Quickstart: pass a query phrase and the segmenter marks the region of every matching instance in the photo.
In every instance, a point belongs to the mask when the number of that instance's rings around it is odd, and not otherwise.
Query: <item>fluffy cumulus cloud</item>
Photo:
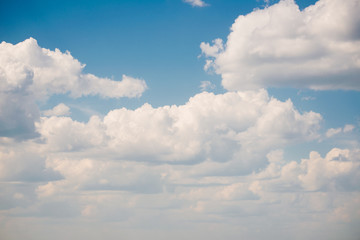
[[[0,56],[2,84],[1,89],[9,91],[24,88],[27,92],[32,93],[38,98],[45,97],[54,94],[64,94],[68,93],[74,97],[78,97],[88,95],[98,95],[102,97],[111,97],[115,98],[124,97],[140,97],[146,88],[146,84],[143,80],[135,79],[124,75],[122,81],[114,81],[109,79],[97,77],[91,74],[83,73],[84,65],[77,60],[73,58],[69,52],[63,53],[59,50],[52,51],[48,49],[41,48],[33,37],[14,45],[3,41],[0,46]]]
[[[301,11],[293,0],[283,0],[278,3],[264,9],[258,9],[246,15],[239,16],[232,25],[230,33],[225,44],[221,39],[214,40],[212,44],[202,43],[200,47],[207,58],[205,67],[206,71],[212,69],[222,76],[222,85],[229,90],[255,89],[261,87],[289,87],[308,88],[320,90],[333,89],[345,89],[360,90],[360,17],[358,13],[360,9],[360,2],[356,0],[343,1],[339,0],[321,0]]]
[[[257,183],[261,186],[260,190],[273,191],[297,191],[301,189],[307,191],[334,191],[338,190],[343,191],[359,191],[359,187],[356,183],[360,176],[359,174],[360,160],[358,156],[360,150],[351,150],[334,148],[325,155],[324,159],[317,151],[312,151],[309,156],[309,159],[303,159],[299,162],[293,161],[286,163],[283,162],[281,158],[276,161],[270,160],[270,163],[266,169],[258,174],[259,180]],[[270,177],[272,180],[265,179]]]
[[[43,117],[38,125],[38,131],[47,143],[49,148],[56,151],[80,151],[94,149],[106,148],[108,153],[113,153],[117,158],[170,163],[187,163],[191,164],[208,159],[220,162],[225,162],[234,160],[247,162],[241,158],[252,159],[253,164],[260,160],[269,149],[300,141],[317,139],[321,118],[319,114],[312,112],[299,113],[294,107],[291,101],[282,102],[274,98],[269,97],[265,89],[260,91],[238,92],[232,92],[216,95],[212,93],[205,92],[195,95],[185,105],[175,106],[177,105],[154,108],[148,103],[133,111],[125,108],[112,110],[102,119],[95,116],[90,119],[88,123],[77,122],[68,117]]]
[[[10,136],[20,138],[30,138],[36,136],[34,122],[38,121],[40,114],[36,102],[38,100],[43,100],[54,94],[69,94],[75,98],[87,95],[98,95],[102,97],[120,98],[121,97],[139,97],[147,87],[143,80],[137,79],[124,75],[122,81],[114,81],[109,79],[97,77],[91,74],[83,73],[84,65],[77,60],[73,58],[69,52],[63,53],[57,49],[53,51],[39,47],[35,39],[31,38],[14,45],[3,41],[0,45],[0,131],[0,136]],[[64,106],[59,106],[53,111],[64,111]]]

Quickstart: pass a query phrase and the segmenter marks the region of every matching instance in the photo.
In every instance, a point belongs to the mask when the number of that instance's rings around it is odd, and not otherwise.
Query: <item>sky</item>
[[[358,239],[360,219],[360,18],[360,0],[280,0],[250,0],[246,1],[220,0],[81,0],[75,1],[5,0],[0,2],[0,238],[5,240],[116,239],[132,240],[149,239],[226,239],[230,240],[295,239]]]

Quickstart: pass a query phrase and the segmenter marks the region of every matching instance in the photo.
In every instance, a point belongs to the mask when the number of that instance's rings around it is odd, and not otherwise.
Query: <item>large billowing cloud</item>
[[[39,47],[35,39],[31,38],[14,45],[3,41],[0,45],[0,136],[10,136],[20,138],[30,138],[36,136],[34,122],[39,120],[40,113],[36,104],[36,100],[44,100],[49,96],[55,94],[69,94],[75,98],[87,95],[98,95],[102,97],[120,98],[121,97],[139,97],[147,87],[144,81],[124,75],[122,81],[115,81],[105,78],[100,78],[90,74],[83,73],[84,66],[77,60],[72,57],[69,52],[63,53],[56,49],[53,51]]]
[[[47,143],[47,147],[53,151],[68,152],[66,151],[90,152],[104,148],[119,159],[131,159],[143,161],[156,161],[171,163],[187,163],[191,164],[208,159],[220,162],[226,162],[231,160],[238,161],[241,166],[246,163],[252,166],[262,160],[269,149],[300,141],[312,140],[317,138],[321,120],[321,116],[313,112],[299,113],[294,107],[291,101],[282,102],[274,98],[270,98],[265,90],[260,91],[238,92],[232,92],[216,95],[212,93],[205,92],[195,95],[185,105],[154,108],[150,105],[146,104],[136,110],[122,109],[111,110],[103,119],[93,116],[88,123],[77,122],[67,117],[43,117],[38,126],[38,131]]]
[[[301,11],[293,0],[283,0],[278,3],[264,9],[258,9],[247,15],[238,17],[233,24],[226,43],[219,39],[214,40],[213,44],[201,43],[202,52],[208,58],[205,66],[206,70],[214,69],[216,73],[222,75],[222,84],[228,90],[236,90],[255,89],[261,87],[287,87],[308,88],[320,90],[333,89],[345,89],[360,90],[360,14],[360,2],[356,0],[320,0],[315,4]]]

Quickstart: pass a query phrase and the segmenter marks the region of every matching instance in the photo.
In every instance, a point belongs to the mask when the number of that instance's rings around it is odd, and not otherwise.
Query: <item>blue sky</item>
[[[360,176],[360,78],[360,35],[359,0],[299,0],[267,1],[197,0],[71,1],[13,0],[0,2],[0,163],[0,238],[8,240],[23,239],[122,239],[290,239],[355,239],[359,236]]]

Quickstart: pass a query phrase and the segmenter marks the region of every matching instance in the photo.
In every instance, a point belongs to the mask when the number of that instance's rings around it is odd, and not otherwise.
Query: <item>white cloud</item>
[[[337,129],[331,128],[329,129],[328,129],[326,133],[326,137],[328,137],[328,138],[333,136],[342,132],[342,129],[340,128],[335,128]]]
[[[83,73],[84,66],[77,60],[72,57],[69,52],[63,53],[56,49],[53,51],[39,47],[35,39],[31,38],[14,45],[3,41],[0,45],[0,136],[14,137],[22,139],[36,137],[34,123],[39,120],[40,113],[36,101],[45,99],[54,94],[65,94],[69,93],[71,97],[79,97],[87,95],[98,95],[102,97],[110,97],[114,98],[125,97],[139,97],[147,87],[145,82],[142,80],[123,75],[123,80],[119,82],[104,78],[100,78],[93,75]],[[53,110],[60,111],[60,106]],[[62,105],[62,111],[66,109]]]
[[[348,179],[352,177],[358,180],[359,176],[359,158],[355,155],[359,152],[356,150],[351,152],[345,148],[345,150],[334,148],[327,154],[325,158],[322,158],[319,153],[315,152],[310,153],[309,159],[304,159],[299,163],[291,162],[282,167],[280,180],[281,179],[284,185],[289,185],[289,183],[298,184],[304,189],[312,191],[327,190],[335,190],[333,189],[343,190],[357,188],[353,183],[357,182],[353,179]],[[348,178],[346,183],[342,181],[342,177]]]
[[[177,162],[195,163],[207,159],[223,162],[232,161],[253,161],[248,163],[250,169],[255,165],[259,164],[262,158],[271,148],[285,145],[292,142],[313,140],[320,136],[317,132],[321,119],[319,114],[312,112],[300,114],[294,107],[291,101],[282,102],[268,96],[265,90],[253,92],[231,92],[217,95],[205,92],[195,95],[185,105],[154,108],[148,104],[134,110],[129,110],[124,108],[112,110],[102,119],[93,116],[88,123],[77,122],[67,117],[59,117],[43,118],[38,125],[38,131],[47,142],[47,147],[53,151],[81,151],[85,148],[88,154],[90,149],[98,149],[107,148],[106,153],[112,153],[119,159],[132,159],[144,161]]]
[[[38,98],[45,97],[54,94],[64,94],[69,93],[74,97],[80,97],[86,95],[98,95],[102,97],[110,97],[114,98],[125,97],[139,97],[147,87],[144,81],[123,75],[123,80],[119,82],[104,78],[100,78],[90,74],[83,73],[84,65],[77,60],[73,58],[69,52],[63,53],[57,49],[53,51],[39,47],[35,39],[30,38],[15,45],[3,41],[0,45],[0,64],[1,62],[0,75],[2,78],[3,90],[12,90],[22,88],[26,88],[27,91],[33,94]]]
[[[202,81],[200,85],[200,87],[201,91],[205,91],[214,89],[215,87],[215,85],[209,81]]]
[[[359,164],[358,159],[354,159],[349,160],[350,150],[332,149],[326,156],[325,158],[321,158],[320,154],[316,152],[311,152],[309,159],[302,160],[300,166],[301,172],[298,176],[302,186],[304,189],[313,191],[316,190],[320,190],[326,188],[332,189],[338,187],[342,190],[352,186],[344,185],[346,186],[336,186],[342,183],[340,181],[336,182],[344,176],[348,177],[350,176],[357,177],[358,172],[359,168]],[[345,183],[349,185],[349,182]]]
[[[127,191],[135,193],[143,193],[148,194],[155,193],[159,193],[163,191],[163,178],[160,172],[161,168],[154,167],[141,163],[126,161],[119,162],[108,160],[104,161],[85,158],[83,159],[70,159],[59,156],[57,157],[49,158],[47,162],[47,167],[61,173],[64,177],[64,179],[60,181],[52,182],[42,185],[37,188],[37,192],[40,197],[49,197],[49,196],[62,194],[62,192],[69,192],[73,193],[79,190],[90,191],[99,191],[103,190],[114,191]],[[148,170],[152,168],[152,172]]]
[[[352,124],[348,124],[344,126],[343,131],[345,133],[352,132],[355,127],[356,126],[350,125]]]
[[[47,116],[63,116],[70,115],[70,108],[64,104],[62,103],[60,103],[52,109],[45,111],[44,110],[44,115]]]
[[[21,221],[21,216],[36,217],[33,221],[38,221],[39,217],[46,217],[46,221],[59,218],[70,218],[81,223],[92,221],[97,224],[110,221],[117,227],[127,228],[129,220],[132,227],[139,227],[149,223],[145,218],[152,219],[156,216],[160,219],[150,227],[158,228],[178,226],[179,222],[193,220],[193,228],[202,225],[209,227],[221,221],[226,227],[243,223],[245,233],[251,238],[260,221],[261,225],[273,220],[276,214],[276,225],[285,223],[295,227],[300,225],[309,230],[308,222],[317,226],[314,230],[331,225],[337,226],[337,222],[354,222],[360,220],[359,211],[350,211],[358,206],[359,195],[360,167],[359,150],[338,149],[334,148],[323,157],[318,152],[311,152],[309,158],[298,161],[288,161],[282,149],[272,150],[267,153],[268,163],[263,170],[258,169],[241,176],[237,175],[212,175],[211,166],[223,167],[227,162],[207,160],[195,165],[169,164],[155,164],[143,160],[141,162],[121,157],[121,150],[125,145],[115,145],[119,150],[115,155],[109,155],[107,148],[97,142],[98,156],[93,149],[86,148],[85,155],[73,150],[60,152],[47,148],[49,144],[31,140],[27,142],[16,143],[10,139],[2,139],[0,153],[5,155],[0,156],[0,173],[2,184],[0,194],[2,198],[2,212],[4,219],[14,219],[10,223]],[[81,125],[74,123],[81,131],[77,132],[68,128],[76,143],[89,144],[99,130],[100,119],[93,119],[91,123]],[[49,134],[58,135],[57,131],[48,127],[56,125],[57,119],[61,125],[72,120],[65,117],[51,117],[47,127]],[[272,227],[267,231],[282,234],[282,229]],[[158,109],[153,109],[153,118],[158,118],[158,114],[164,114]],[[77,138],[82,131],[84,136],[88,136],[90,142]],[[110,140],[101,140],[106,145],[112,145]],[[144,135],[139,135],[139,139],[149,133],[142,129]],[[141,119],[144,115],[138,114],[137,118]],[[241,160],[237,158],[237,164],[241,165]],[[256,224],[248,223],[251,218]],[[347,232],[352,236],[357,236],[352,232]],[[128,116],[125,120],[134,120]],[[21,181],[15,185],[12,181]],[[240,230],[233,230],[235,235]],[[260,99],[252,98],[255,102]],[[134,127],[139,127],[137,122]]]
[[[342,133],[347,133],[352,132],[355,127],[356,126],[354,126],[350,124],[346,124],[343,128],[332,128],[328,129],[325,135],[329,138],[334,136],[335,135]]]
[[[334,212],[337,216],[343,205],[352,204],[354,197],[360,199],[358,182],[360,178],[360,162],[358,149],[351,150],[334,148],[328,152],[324,158],[318,153],[314,151],[310,153],[309,159],[303,159],[300,161],[289,161],[283,158],[283,153],[279,150],[275,151],[268,155],[269,159],[269,165],[263,170],[240,178],[232,177],[210,178],[213,184],[206,185],[183,192],[182,197],[197,202],[193,206],[193,210],[198,212],[216,214],[222,215],[227,212],[230,207],[235,211],[244,211],[240,214],[258,215],[265,216],[261,205],[266,207],[266,212],[279,211],[278,207],[284,210],[281,215],[285,216],[287,211],[295,211],[298,218],[302,211],[307,211],[311,212],[315,215],[320,212],[326,212],[327,217],[333,218]],[[353,215],[351,220],[360,219],[360,212]],[[342,221],[342,217],[338,217],[337,221]],[[241,208],[246,204],[246,208]]]
[[[224,49],[223,40],[218,38],[212,41],[213,45],[211,45],[208,43],[202,42],[200,45],[200,47],[202,51],[206,56],[211,57],[217,57]]]
[[[360,5],[357,0],[350,0],[345,2],[340,0],[321,0],[301,12],[293,0],[283,0],[278,3],[260,10],[255,10],[250,14],[238,17],[235,21],[225,44],[219,40],[215,40],[213,45],[202,42],[200,46],[204,54],[208,57],[205,68],[208,69],[212,68],[222,76],[222,84],[228,90],[235,90],[254,89],[264,87],[291,87],[308,88],[320,90],[333,89],[343,89],[360,90],[360,60],[359,56],[360,50]]]
[[[189,3],[191,6],[196,7],[203,7],[208,6],[208,4],[201,0],[184,0],[184,2]]]
[[[37,122],[38,130],[42,137],[46,138],[48,150],[53,151],[78,151],[89,148],[94,147],[100,148],[101,146],[106,145],[108,141],[105,132],[104,124],[101,121],[99,117],[95,116],[91,117],[87,124],[75,121],[68,117],[59,117],[53,116],[49,118],[42,118],[42,122],[38,123]]]

